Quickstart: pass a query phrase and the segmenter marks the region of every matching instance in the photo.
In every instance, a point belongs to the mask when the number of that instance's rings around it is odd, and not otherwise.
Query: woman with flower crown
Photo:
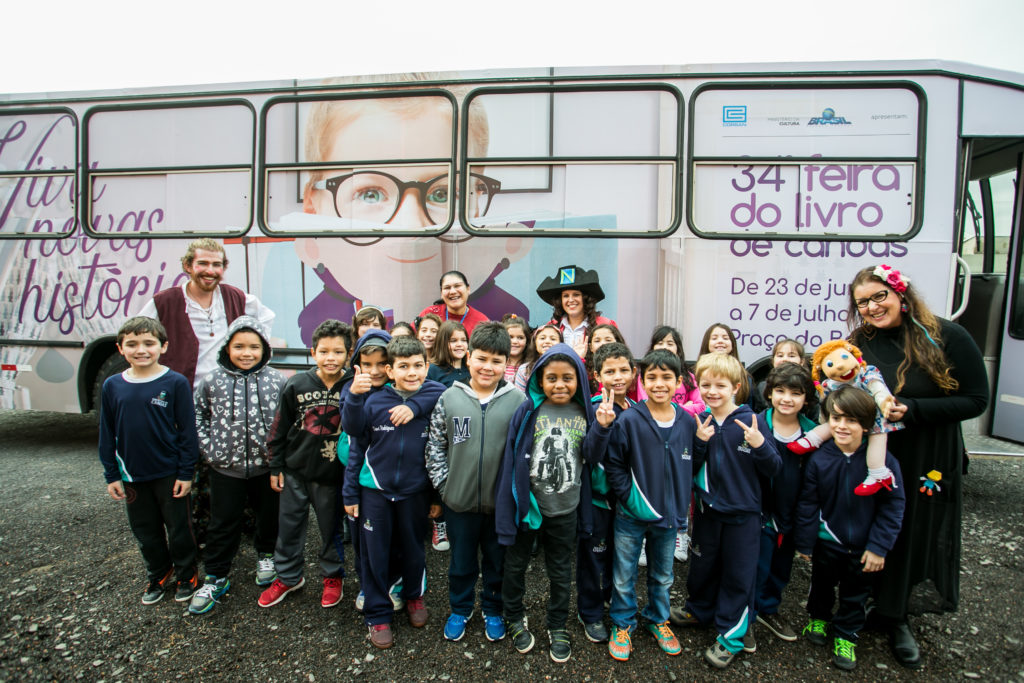
[[[959,586],[964,449],[960,421],[980,415],[987,407],[989,392],[984,362],[976,345],[963,327],[934,316],[905,275],[885,264],[860,270],[850,284],[849,321],[853,328],[850,340],[861,349],[865,361],[877,367],[896,398],[888,413],[889,420],[904,422],[905,429],[888,434],[888,450],[898,459],[908,491],[902,530],[888,557],[876,589],[875,612],[886,624],[894,657],[903,667],[918,668],[922,657],[907,620],[907,612],[956,611],[959,600]]]

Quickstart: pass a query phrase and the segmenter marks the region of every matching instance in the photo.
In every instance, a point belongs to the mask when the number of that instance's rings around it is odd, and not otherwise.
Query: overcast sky
[[[140,2],[136,0],[48,0],[44,2],[5,2],[0,23],[5,60],[0,75],[0,93],[34,92],[249,81],[434,70],[587,65],[678,65],[746,62],[917,59],[944,59],[1024,72],[1024,50],[1021,46],[1024,6],[1023,0],[775,0],[736,0],[714,3],[689,0],[599,2],[570,0],[452,1],[424,0],[307,0],[300,2],[213,0],[177,0],[173,2]]]

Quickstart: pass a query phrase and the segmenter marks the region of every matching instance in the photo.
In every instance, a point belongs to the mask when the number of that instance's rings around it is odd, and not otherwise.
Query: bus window
[[[45,237],[61,237],[71,234],[76,226],[75,209],[75,172],[77,165],[77,118],[71,109],[51,108],[0,110],[0,238]]]
[[[264,105],[261,148],[265,167],[259,215],[263,232],[276,236],[415,236],[440,234],[451,226],[454,214],[456,98],[446,91],[422,89],[398,93],[385,91],[274,98]],[[474,149],[480,142],[474,139],[469,142]]]
[[[824,83],[781,88],[759,84],[715,84],[697,88],[691,101],[690,134],[692,148],[688,219],[693,233],[704,237],[821,240],[908,240],[922,225],[919,211],[923,165],[924,100],[918,89],[902,84],[867,83],[839,85]]]
[[[84,116],[83,169],[85,204],[81,213],[88,232],[95,237],[122,237],[127,234],[144,233],[154,236],[235,236],[244,234],[252,223],[255,147],[255,109],[245,100],[225,100],[93,107]]]
[[[682,98],[673,87],[640,83],[634,86],[536,86],[524,88],[479,88],[466,97],[470,112],[479,107],[483,115],[469,118],[461,131],[463,143],[487,133],[488,146],[477,152],[469,144],[458,194],[461,224],[471,234],[554,236],[664,236],[674,231],[679,223]],[[497,194],[491,193],[482,179],[493,179]]]
[[[993,239],[992,244],[993,258],[993,272],[1000,273],[1007,272],[1013,225],[1014,196],[1016,191],[1017,173],[1015,169],[988,179],[991,195],[993,227]]]
[[[963,226],[960,250],[961,255],[968,265],[971,273],[985,273],[986,224],[985,219],[985,204],[980,181],[971,181],[968,185],[966,202],[963,213]]]

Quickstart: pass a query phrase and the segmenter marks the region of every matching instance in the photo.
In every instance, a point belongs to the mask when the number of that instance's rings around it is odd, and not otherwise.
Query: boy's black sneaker
[[[526,617],[509,625],[508,632],[511,637],[512,644],[518,652],[524,654],[530,651],[534,647],[535,639],[528,629],[528,623]]]
[[[142,604],[147,605],[151,605],[162,600],[163,594],[171,587],[174,569],[172,568],[167,570],[166,574],[160,579],[152,580],[149,584],[141,599]]]
[[[177,588],[174,598],[176,602],[186,602],[191,600],[194,595],[198,590],[200,586],[197,572],[194,571],[190,579],[182,581],[178,581]]]
[[[571,655],[571,645],[567,629],[562,629],[549,630],[550,645],[549,650],[550,659],[557,663],[562,663],[567,661]]]

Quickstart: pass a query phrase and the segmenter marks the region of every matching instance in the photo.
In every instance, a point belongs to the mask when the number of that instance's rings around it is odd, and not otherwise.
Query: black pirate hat
[[[555,276],[546,278],[536,290],[541,299],[554,306],[560,299],[561,292],[565,290],[578,290],[585,295],[589,295],[595,302],[603,300],[605,296],[601,288],[597,271],[580,268],[575,265],[567,265],[559,268]]]

